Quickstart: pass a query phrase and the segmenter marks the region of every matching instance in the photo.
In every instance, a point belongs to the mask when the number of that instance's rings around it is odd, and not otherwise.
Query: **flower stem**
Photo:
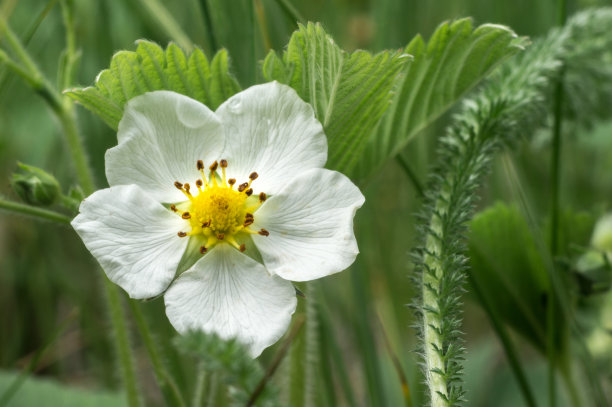
[[[433,235],[442,235],[442,226],[438,216],[434,215],[431,221],[432,232],[427,236],[426,247],[428,254],[424,259],[424,263],[428,266],[428,270],[423,272],[422,292],[423,304],[423,318],[422,322],[423,332],[423,348],[426,380],[428,388],[431,407],[444,407],[448,405],[448,390],[446,380],[446,366],[440,353],[443,348],[443,340],[441,335],[442,323],[438,306],[439,288],[443,271],[443,266],[439,260],[442,250],[440,242],[433,237]]]
[[[560,70],[556,86],[554,100],[554,120],[552,149],[551,172],[551,193],[552,197],[551,208],[551,227],[550,232],[551,252],[553,259],[558,255],[558,236],[560,189],[561,173],[560,163],[563,104],[563,69]],[[557,331],[556,326],[556,299],[554,283],[551,278],[550,285],[549,296],[547,304],[547,347],[548,369],[548,384],[549,404],[551,407],[556,405],[556,382],[555,378],[556,368],[556,348],[555,343]],[[566,0],[557,0],[557,24],[561,26],[565,25],[567,5]],[[557,272],[553,268],[552,273]]]
[[[70,102],[66,103],[62,103],[62,107],[60,111],[56,112],[60,120],[76,171],[78,181],[86,195],[93,193],[95,189],[92,173],[89,166],[83,143],[77,128],[74,108]]]
[[[167,404],[167,405],[184,407],[186,405],[176,384],[166,370],[163,364],[157,347],[150,332],[139,303],[133,300],[129,300],[129,304],[137,326],[141,334],[142,340],[149,355],[150,360],[152,364],[156,378]]]
[[[141,399],[137,385],[133,359],[131,353],[126,319],[123,307],[120,298],[118,288],[105,276],[103,277],[114,334],[118,355],[120,361],[121,373],[126,392],[129,407],[138,407],[142,405]]]
[[[16,63],[0,50],[0,62],[4,62],[27,82],[49,105],[60,121],[67,143],[79,182],[84,192],[88,195],[94,192],[95,188],[93,176],[88,164],[84,148],[77,127],[73,103],[68,99],[63,97],[51,86],[38,69],[22,44],[3,18],[0,18],[0,30],[7,38],[10,47],[25,68]],[[118,288],[104,276],[104,286],[114,332],[114,337],[129,405],[133,407],[141,406],[141,399],[137,385],[135,375],[134,365],[131,355],[127,325],[119,294]],[[35,216],[43,214],[45,218],[49,219],[50,212],[36,208],[26,209],[21,205],[10,204],[11,209],[23,213]],[[70,43],[74,37],[74,33],[67,33],[67,41]],[[67,24],[66,28],[68,32],[74,29],[73,24]],[[64,7],[69,7],[73,4],[64,3]],[[56,218],[65,223],[64,218]],[[75,44],[69,44],[70,49]],[[3,207],[7,209],[7,202]]]
[[[70,224],[71,218],[62,214],[49,210],[7,200],[0,198],[0,209],[42,219],[65,224]]]

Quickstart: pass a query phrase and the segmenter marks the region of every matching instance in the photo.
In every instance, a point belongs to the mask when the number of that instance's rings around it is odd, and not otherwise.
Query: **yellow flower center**
[[[204,173],[204,163],[199,159],[196,164],[198,169],[202,175],[201,179],[196,180],[197,194],[192,194],[191,184],[176,181],[174,185],[186,195],[188,201],[175,205],[171,205],[171,210],[177,213],[184,219],[189,221],[191,231],[178,233],[179,237],[202,235],[206,238],[206,243],[199,248],[202,255],[211,247],[220,242],[227,242],[241,251],[246,251],[245,243],[240,244],[239,241],[248,234],[257,233],[266,237],[270,233],[264,229],[255,232],[250,227],[254,222],[254,212],[266,199],[266,194],[262,192],[258,195],[253,196],[252,182],[259,177],[256,171],[250,174],[249,181],[241,184],[234,190],[236,179],[226,179],[226,168],[228,164],[226,160],[216,161],[209,167],[210,171],[208,180]],[[222,174],[221,180],[217,180],[217,170],[220,166]]]

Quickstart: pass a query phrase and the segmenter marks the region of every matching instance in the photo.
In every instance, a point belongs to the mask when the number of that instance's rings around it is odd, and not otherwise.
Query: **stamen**
[[[252,182],[253,181],[258,178],[258,174],[256,172],[252,172],[249,176],[249,178]]]
[[[183,184],[177,181],[176,182],[175,180],[174,185],[177,189],[182,190],[183,188]]]
[[[244,222],[243,226],[247,227],[254,223],[254,219],[252,218],[246,218]]]
[[[189,212],[184,212],[181,217],[186,220],[191,218],[191,216]]]
[[[224,233],[218,233],[217,235],[217,239],[219,240],[223,240],[225,236]]]
[[[222,182],[224,186],[227,186],[226,177],[226,168],[228,165],[227,160],[223,159],[220,161],[220,165],[222,170]]]
[[[249,213],[246,213],[245,216],[245,218],[254,218],[253,214]]]
[[[259,201],[263,203],[267,198],[266,194],[263,192],[262,191],[259,195]]]
[[[239,188],[238,186],[238,191],[241,192],[242,192],[250,185],[247,183],[242,183],[244,184],[240,184]]]
[[[204,246],[201,246],[199,250],[201,254],[205,254],[206,253],[208,249]]]
[[[258,233],[259,235],[264,236],[269,236],[270,233],[265,229],[262,228]]]
[[[232,178],[231,178],[227,181],[230,187],[230,189],[234,187],[232,186],[236,183],[236,179]]]
[[[189,183],[185,183],[183,186],[183,187],[185,191],[188,195],[192,195],[190,193],[190,185]]]
[[[203,229],[209,227],[211,223],[211,222],[210,218],[209,220],[203,223],[202,224],[201,226]]]
[[[196,180],[196,185],[199,191],[200,189],[201,191],[201,187],[203,186],[203,183],[201,179],[197,179],[199,180]]]
[[[217,171],[218,166],[218,162],[216,161],[209,167],[210,173],[210,178],[214,187],[218,186],[215,174],[216,169]]]
[[[180,237],[186,237],[187,235],[187,233],[185,232],[181,232],[183,231],[179,232],[176,234]]]
[[[237,249],[240,250],[240,246],[236,240],[235,240],[234,236],[230,235],[225,240],[226,242],[230,244]]]
[[[240,252],[244,252],[246,250],[246,246],[244,243],[240,245],[239,250]]]
[[[172,204],[171,206],[170,204],[170,208],[173,212],[177,212],[177,210],[176,205]]]
[[[202,160],[197,160],[197,169],[201,171],[202,170],[204,169],[204,165]]]

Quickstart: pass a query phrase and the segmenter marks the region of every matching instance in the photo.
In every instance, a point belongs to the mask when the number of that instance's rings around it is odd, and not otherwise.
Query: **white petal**
[[[230,162],[227,170],[229,178],[236,178],[239,183],[247,181],[250,173],[257,172],[259,177],[253,186],[256,192],[277,193],[289,180],[308,169],[323,167],[327,158],[327,143],[321,123],[315,118],[312,107],[301,99],[291,87],[274,82],[265,84],[251,87],[233,96],[218,108],[216,114],[221,118],[226,135],[226,149],[223,155]]]
[[[352,264],[358,252],[357,245],[353,229],[353,219],[356,211],[364,202],[364,197],[356,186],[345,176],[338,172],[322,169],[313,169],[296,178],[278,194],[268,199],[255,214],[255,222],[251,228],[257,230],[263,228],[270,232],[269,236],[253,235],[253,239],[262,256],[265,266],[271,272],[291,281],[307,281],[342,271]]]
[[[174,277],[176,269],[187,244],[187,238],[178,238],[177,233],[185,228],[187,222],[165,208],[150,197],[141,189],[134,185],[112,187],[97,191],[82,202],[79,215],[72,221],[72,225],[79,235],[88,249],[98,261],[110,280],[122,287],[132,298],[142,299],[158,295],[165,290]]]
[[[166,312],[171,323],[181,334],[191,330],[201,330],[208,333],[216,333],[224,339],[236,338],[249,347],[253,357],[257,357],[264,349],[278,341],[287,329],[296,307],[295,291],[291,283],[269,274],[261,264],[227,244],[221,244],[215,247],[189,270],[182,274],[171,286],[165,294]]]
[[[175,181],[193,183],[201,176],[196,167],[197,160],[201,159],[209,165],[218,158],[224,144],[219,120],[212,111],[202,104],[188,97],[170,91],[155,91],[133,98],[126,105],[124,115],[119,124],[118,138],[119,144],[106,152],[106,175],[110,186],[133,184],[139,185],[160,202],[177,202],[185,200],[185,196],[173,186]]]

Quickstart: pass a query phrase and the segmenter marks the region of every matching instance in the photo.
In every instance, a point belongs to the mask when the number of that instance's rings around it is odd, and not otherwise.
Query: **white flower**
[[[214,332],[225,338],[236,337],[249,347],[254,357],[284,335],[296,306],[295,290],[290,281],[307,281],[342,271],[353,262],[358,252],[353,230],[353,216],[365,200],[358,188],[345,175],[322,168],[327,158],[327,142],[321,125],[314,117],[313,109],[289,87],[274,82],[252,87],[230,98],[214,112],[198,102],[180,94],[166,91],[151,92],[130,100],[119,125],[118,144],[106,152],[106,174],[110,187],[96,192],[84,200],[72,225],[103,268],[110,280],[122,287],[132,298],[143,299],[164,294],[167,317],[180,333],[193,329]],[[178,267],[193,258],[194,252],[199,257],[186,271],[177,276]]]

